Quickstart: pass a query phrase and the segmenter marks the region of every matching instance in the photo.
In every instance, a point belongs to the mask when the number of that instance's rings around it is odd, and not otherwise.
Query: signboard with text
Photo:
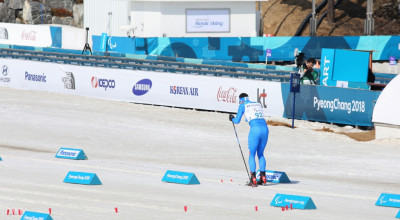
[[[216,33],[224,33],[230,32],[230,9],[186,9],[186,33],[209,33],[211,32]]]

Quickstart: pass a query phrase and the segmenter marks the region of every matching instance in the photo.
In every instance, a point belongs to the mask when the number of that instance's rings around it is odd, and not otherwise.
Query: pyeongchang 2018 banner
[[[372,126],[372,117],[374,106],[381,92],[379,91],[373,91],[356,89],[352,89],[336,87],[301,85],[300,92],[296,96],[295,109],[295,113],[294,115],[296,119],[320,121],[363,126]],[[282,83],[282,97],[285,109],[283,117],[292,118],[293,100],[293,93],[290,93],[290,85],[286,83]]]

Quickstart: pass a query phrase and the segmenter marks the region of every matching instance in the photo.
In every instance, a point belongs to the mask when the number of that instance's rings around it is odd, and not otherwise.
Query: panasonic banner
[[[218,33],[230,32],[230,9],[186,9],[186,32],[189,33],[211,33],[209,32]]]

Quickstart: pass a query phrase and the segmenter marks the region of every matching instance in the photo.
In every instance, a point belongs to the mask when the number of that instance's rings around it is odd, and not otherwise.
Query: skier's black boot
[[[267,182],[266,179],[265,171],[260,171],[260,178],[257,182],[258,185],[266,185]]]
[[[257,183],[256,174],[255,172],[252,172],[251,175],[249,182],[247,184],[248,186],[257,187]]]

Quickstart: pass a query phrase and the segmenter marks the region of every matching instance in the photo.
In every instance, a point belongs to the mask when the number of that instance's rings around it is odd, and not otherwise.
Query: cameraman
[[[306,65],[305,63],[303,74],[301,74],[301,81],[299,81],[303,84],[306,84],[317,85],[319,80],[318,72],[313,69],[313,65],[314,66],[316,62],[314,58],[310,58],[306,61]]]

